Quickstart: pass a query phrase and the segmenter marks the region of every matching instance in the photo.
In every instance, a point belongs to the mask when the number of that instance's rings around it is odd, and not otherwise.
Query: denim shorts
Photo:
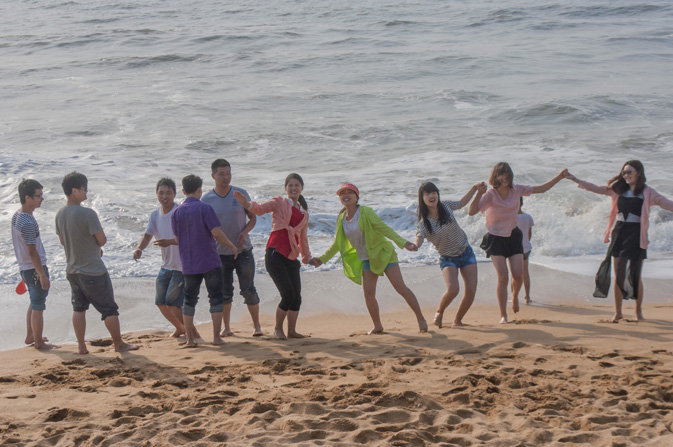
[[[112,284],[108,272],[99,276],[93,276],[81,274],[69,273],[65,275],[71,286],[71,301],[74,312],[86,312],[91,304],[101,315],[101,320],[105,320],[108,316],[119,316],[118,307],[114,299],[114,294]]]
[[[464,252],[459,256],[455,257],[445,256],[440,256],[440,269],[442,270],[447,267],[453,267],[457,269],[460,269],[470,265],[477,264],[477,261],[473,250],[469,244]]]
[[[371,270],[369,260],[366,260],[361,262],[363,262],[363,270]],[[387,265],[385,269],[385,270],[399,264],[398,262],[393,262],[388,264]]]
[[[49,290],[43,290],[39,281],[39,278],[35,269],[20,271],[22,278],[26,285],[29,292],[31,309],[37,311],[42,311],[46,309],[46,300]],[[48,278],[49,278],[49,273],[46,266],[42,266]]]
[[[161,268],[156,280],[156,293],[155,302],[156,306],[163,305],[182,307],[184,300],[184,287],[185,281],[182,272],[178,270],[170,270],[165,268]]]

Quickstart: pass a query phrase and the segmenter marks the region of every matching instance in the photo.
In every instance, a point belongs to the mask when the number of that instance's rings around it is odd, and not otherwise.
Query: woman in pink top
[[[489,182],[492,187],[487,193],[485,186],[478,189],[476,197],[472,202],[469,209],[469,216],[474,215],[481,211],[485,214],[486,226],[488,233],[484,236],[481,247],[492,260],[497,276],[497,297],[501,315],[500,324],[507,323],[507,295],[509,275],[507,263],[508,258],[512,277],[512,308],[515,313],[519,311],[519,306],[517,297],[523,281],[523,247],[521,230],[517,226],[517,217],[521,197],[537,193],[544,193],[559,182],[568,173],[565,169],[546,183],[536,186],[514,185],[513,180],[513,172],[508,163],[501,162],[496,164],[492,170]]]
[[[636,299],[636,320],[642,320],[643,285],[641,278],[642,264],[647,255],[646,251],[648,244],[647,232],[649,225],[649,209],[653,204],[673,212],[673,202],[646,185],[644,166],[637,160],[630,160],[624,164],[619,174],[609,180],[607,186],[600,186],[578,179],[568,172],[566,177],[577,183],[580,188],[596,193],[610,196],[612,200],[608,223],[604,236],[604,243],[611,241],[607,254],[596,275],[596,289],[593,296],[603,298],[607,297],[610,285],[611,258],[614,258],[615,284],[614,292],[615,308],[614,322],[623,318],[622,309],[622,299]]]
[[[235,198],[248,210],[256,216],[272,212],[272,229],[266,248],[265,263],[267,271],[278,289],[282,299],[276,311],[276,322],[274,334],[275,339],[298,338],[305,337],[296,331],[296,324],[302,300],[301,296],[300,263],[297,258],[301,254],[303,263],[307,264],[311,257],[307,236],[308,218],[308,206],[302,194],[304,183],[302,177],[292,172],[285,180],[286,198],[278,196],[262,204],[254,202],[250,203],[242,193],[234,191]],[[282,329],[286,316],[288,321],[287,337]]]

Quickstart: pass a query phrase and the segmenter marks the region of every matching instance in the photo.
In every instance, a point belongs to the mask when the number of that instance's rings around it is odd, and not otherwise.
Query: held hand
[[[237,244],[236,242],[237,247],[241,247],[245,244],[247,235],[247,233],[242,232],[241,234],[240,232],[237,238]]]
[[[307,262],[311,265],[316,268],[321,266],[322,265],[323,265],[322,261],[318,258],[312,258]]]
[[[136,249],[133,253],[133,259],[136,261],[141,258],[142,254],[142,250],[140,249]]]
[[[236,199],[243,207],[247,209],[249,205],[249,203],[244,195],[239,191],[234,191],[234,195]]]
[[[558,175],[562,178],[568,178],[568,175],[569,173],[567,168],[564,168]]]
[[[234,259],[236,259],[238,255],[238,251],[237,247],[232,244],[230,248],[234,256]]]
[[[167,247],[174,244],[175,239],[158,239],[160,240],[155,240],[154,245],[161,247]]]
[[[405,243],[404,248],[409,251],[415,252],[418,251],[418,247],[413,243],[408,241],[408,242]]]
[[[563,172],[564,178],[575,181],[576,177],[570,173],[566,168]]]
[[[477,187],[477,192],[480,194],[485,194],[487,190],[487,186],[485,182],[484,183],[483,181],[479,183]]]

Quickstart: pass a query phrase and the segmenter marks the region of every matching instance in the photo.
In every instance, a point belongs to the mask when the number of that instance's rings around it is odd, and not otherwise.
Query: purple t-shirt
[[[177,237],[182,270],[183,274],[202,274],[221,266],[221,261],[217,251],[216,242],[210,231],[220,226],[220,222],[211,206],[202,202],[194,197],[190,197],[174,211],[171,222],[173,232]]]

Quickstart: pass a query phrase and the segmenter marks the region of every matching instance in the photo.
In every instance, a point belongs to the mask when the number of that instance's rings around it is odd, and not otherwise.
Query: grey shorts
[[[119,315],[118,311],[118,307],[114,299],[114,293],[108,272],[99,276],[92,276],[80,274],[67,274],[66,276],[71,286],[71,301],[74,312],[83,312],[88,310],[90,305],[93,305],[96,310],[101,313],[101,320],[105,320],[107,317]]]

